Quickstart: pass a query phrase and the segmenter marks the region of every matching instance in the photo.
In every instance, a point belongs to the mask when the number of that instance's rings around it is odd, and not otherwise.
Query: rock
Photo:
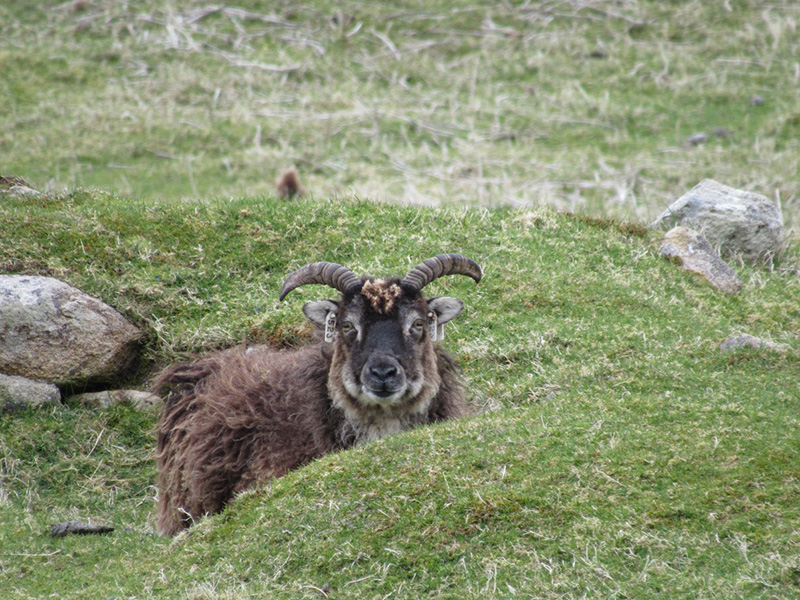
[[[114,390],[74,395],[67,399],[67,404],[76,404],[92,408],[105,409],[118,404],[127,403],[139,410],[146,411],[156,408],[160,408],[163,404],[163,400],[158,396],[145,391],[131,390]]]
[[[787,349],[785,345],[779,344],[767,339],[760,338],[746,334],[737,334],[726,339],[719,345],[719,349],[724,352],[728,352],[743,348],[773,350],[779,352],[783,352]]]
[[[686,143],[690,145],[695,146],[701,145],[708,141],[708,135],[702,132],[694,134],[687,138]]]
[[[755,95],[751,97],[749,102],[751,106],[761,106],[765,103],[765,99],[761,96],[759,95]]]
[[[114,531],[114,527],[96,524],[77,522],[79,521],[70,521],[62,523],[51,524],[50,533],[51,537],[63,537],[67,535],[73,535],[106,534]]]
[[[31,187],[26,180],[20,177],[12,176],[0,176],[0,193],[16,196],[29,197],[39,197],[41,193]]]
[[[9,412],[21,407],[59,404],[61,397],[58,387],[47,382],[37,381],[18,376],[5,375],[0,373],[0,411]]]
[[[37,190],[21,185],[16,185],[2,191],[4,193],[13,196],[19,197],[30,198],[35,198],[41,195]]]
[[[100,301],[64,283],[48,277],[9,275],[0,275],[0,372],[48,381],[60,385],[79,385],[112,380],[128,367],[136,355],[140,332],[118,312]]]
[[[701,232],[711,244],[719,247],[723,257],[739,257],[751,263],[767,262],[781,250],[783,241],[783,227],[781,215],[777,207],[764,196],[726,186],[707,178],[673,203],[651,224],[652,228],[666,230],[679,225]]]
[[[718,290],[728,294],[734,294],[741,290],[743,284],[741,280],[731,267],[716,254],[706,239],[699,233],[685,227],[675,227],[666,234],[661,246],[661,254],[667,258],[675,261],[682,265],[684,269],[698,274],[704,277]]]

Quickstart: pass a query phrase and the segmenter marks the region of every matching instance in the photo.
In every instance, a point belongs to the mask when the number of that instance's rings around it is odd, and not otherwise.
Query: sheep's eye
[[[423,331],[425,323],[423,319],[416,319],[412,324],[411,328],[414,333],[419,334]]]
[[[355,331],[355,327],[352,323],[348,321],[344,321],[343,323],[342,321],[341,327],[342,333],[346,335],[351,333]]]

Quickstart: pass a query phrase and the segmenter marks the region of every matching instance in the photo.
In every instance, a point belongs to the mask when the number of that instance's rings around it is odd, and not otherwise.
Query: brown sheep
[[[278,197],[284,199],[291,199],[295,197],[303,197],[307,192],[300,182],[298,173],[296,169],[293,167],[283,173],[276,183],[276,188]]]
[[[443,338],[443,325],[460,314],[464,304],[456,298],[425,298],[421,288],[442,275],[463,274],[479,281],[483,273],[476,262],[454,253],[425,260],[402,279],[358,278],[351,270],[333,263],[312,263],[292,273],[281,288],[281,300],[294,288],[311,283],[328,285],[341,292],[340,300],[307,302],[302,311],[320,329],[323,339],[299,350],[277,351],[264,346],[233,349],[169,368],[156,379],[155,390],[168,396],[158,428],[158,530],[165,535],[174,535],[202,516],[220,511],[233,495],[333,451],[424,424],[460,417],[468,413],[459,368],[451,357],[433,342]]]

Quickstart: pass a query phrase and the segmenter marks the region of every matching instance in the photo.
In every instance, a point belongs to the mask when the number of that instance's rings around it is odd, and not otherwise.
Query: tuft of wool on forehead
[[[373,310],[380,314],[388,314],[392,312],[396,301],[403,293],[402,289],[398,284],[381,279],[372,281],[368,281],[361,287],[361,294],[370,304]]]

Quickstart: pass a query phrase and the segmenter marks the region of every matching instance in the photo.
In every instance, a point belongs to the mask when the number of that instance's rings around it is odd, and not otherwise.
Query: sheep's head
[[[347,268],[337,264],[324,262],[310,264],[297,270],[288,277],[280,293],[281,300],[296,287],[307,284],[325,284],[338,290],[342,293],[339,301],[323,300],[307,302],[302,309],[310,320],[324,331],[325,341],[333,344],[333,356],[329,379],[329,388],[335,404],[341,408],[352,418],[377,420],[385,416],[401,417],[425,412],[441,384],[432,342],[442,339],[444,324],[458,316],[464,308],[461,300],[449,297],[425,298],[421,289],[439,277],[451,274],[467,275],[477,282],[482,278],[481,268],[473,261],[457,254],[447,254],[428,259],[413,269],[403,278],[376,279],[371,277],[360,278]]]

